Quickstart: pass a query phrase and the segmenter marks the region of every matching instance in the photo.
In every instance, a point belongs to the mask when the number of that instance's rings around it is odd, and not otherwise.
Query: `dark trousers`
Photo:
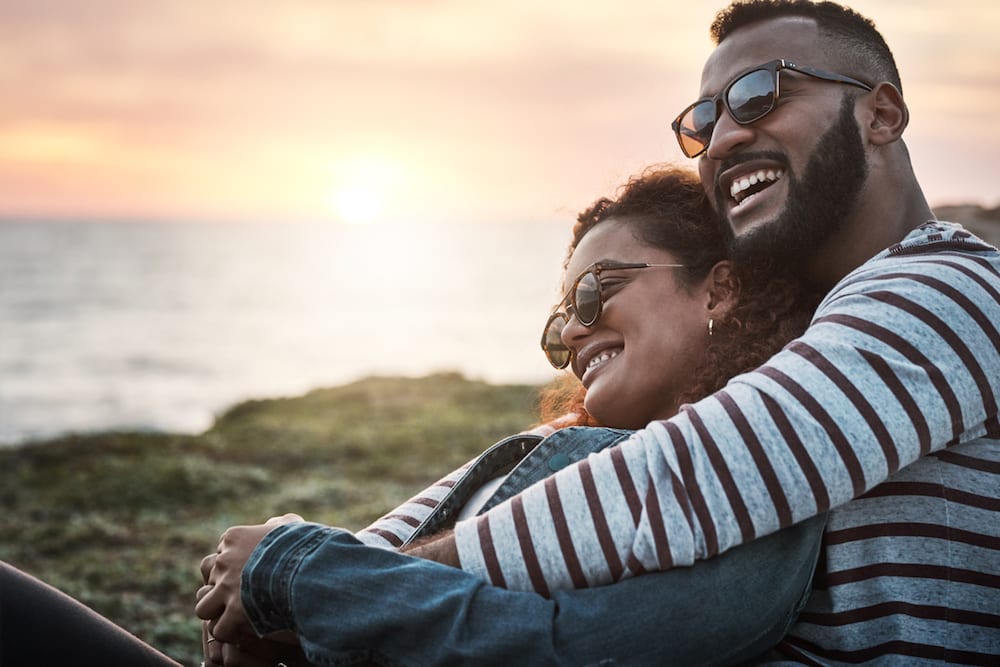
[[[100,665],[104,667],[121,666],[125,667],[166,666],[178,667],[179,664],[64,593],[0,561],[0,665],[7,667],[54,665]]]

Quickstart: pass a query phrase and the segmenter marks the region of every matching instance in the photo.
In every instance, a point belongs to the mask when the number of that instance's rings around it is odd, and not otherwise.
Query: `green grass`
[[[200,628],[193,614],[194,593],[200,584],[197,565],[204,554],[214,550],[220,533],[231,524],[259,523],[277,513],[296,512],[312,520],[356,530],[505,435],[521,430],[535,420],[537,386],[493,386],[448,373],[418,379],[370,378],[341,387],[317,390],[300,397],[251,401],[235,406],[219,417],[212,428],[199,436],[139,433],[115,433],[69,437],[0,451],[0,558],[60,588],[186,665],[200,663]]]

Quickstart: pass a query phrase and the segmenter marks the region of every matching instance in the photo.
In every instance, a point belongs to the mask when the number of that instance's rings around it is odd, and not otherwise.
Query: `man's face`
[[[699,160],[700,176],[720,215],[726,219],[734,231],[737,260],[769,258],[784,267],[809,259],[847,222],[867,176],[866,153],[853,111],[856,93],[840,85],[785,71],[780,78],[781,93],[775,110],[751,125],[737,125],[725,110],[717,121],[709,148]],[[819,47],[819,32],[811,20],[788,17],[741,28],[729,36],[710,57],[703,71],[701,96],[715,96],[743,71],[777,58],[838,72]],[[748,189],[739,188],[744,181],[757,182]]]

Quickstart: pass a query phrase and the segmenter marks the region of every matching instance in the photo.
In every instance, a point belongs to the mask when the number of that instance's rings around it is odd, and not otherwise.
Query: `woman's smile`
[[[587,353],[590,358],[584,357],[580,360],[585,362],[581,376],[581,380],[585,387],[588,386],[594,374],[598,369],[603,367],[618,355],[624,349],[622,345],[613,347],[592,350]]]

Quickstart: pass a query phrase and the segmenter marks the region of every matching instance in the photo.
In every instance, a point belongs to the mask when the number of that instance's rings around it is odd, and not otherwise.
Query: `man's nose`
[[[707,157],[714,160],[719,160],[729,156],[743,148],[753,141],[754,131],[752,124],[745,125],[737,123],[732,117],[723,104],[722,109],[713,129],[706,152]]]

